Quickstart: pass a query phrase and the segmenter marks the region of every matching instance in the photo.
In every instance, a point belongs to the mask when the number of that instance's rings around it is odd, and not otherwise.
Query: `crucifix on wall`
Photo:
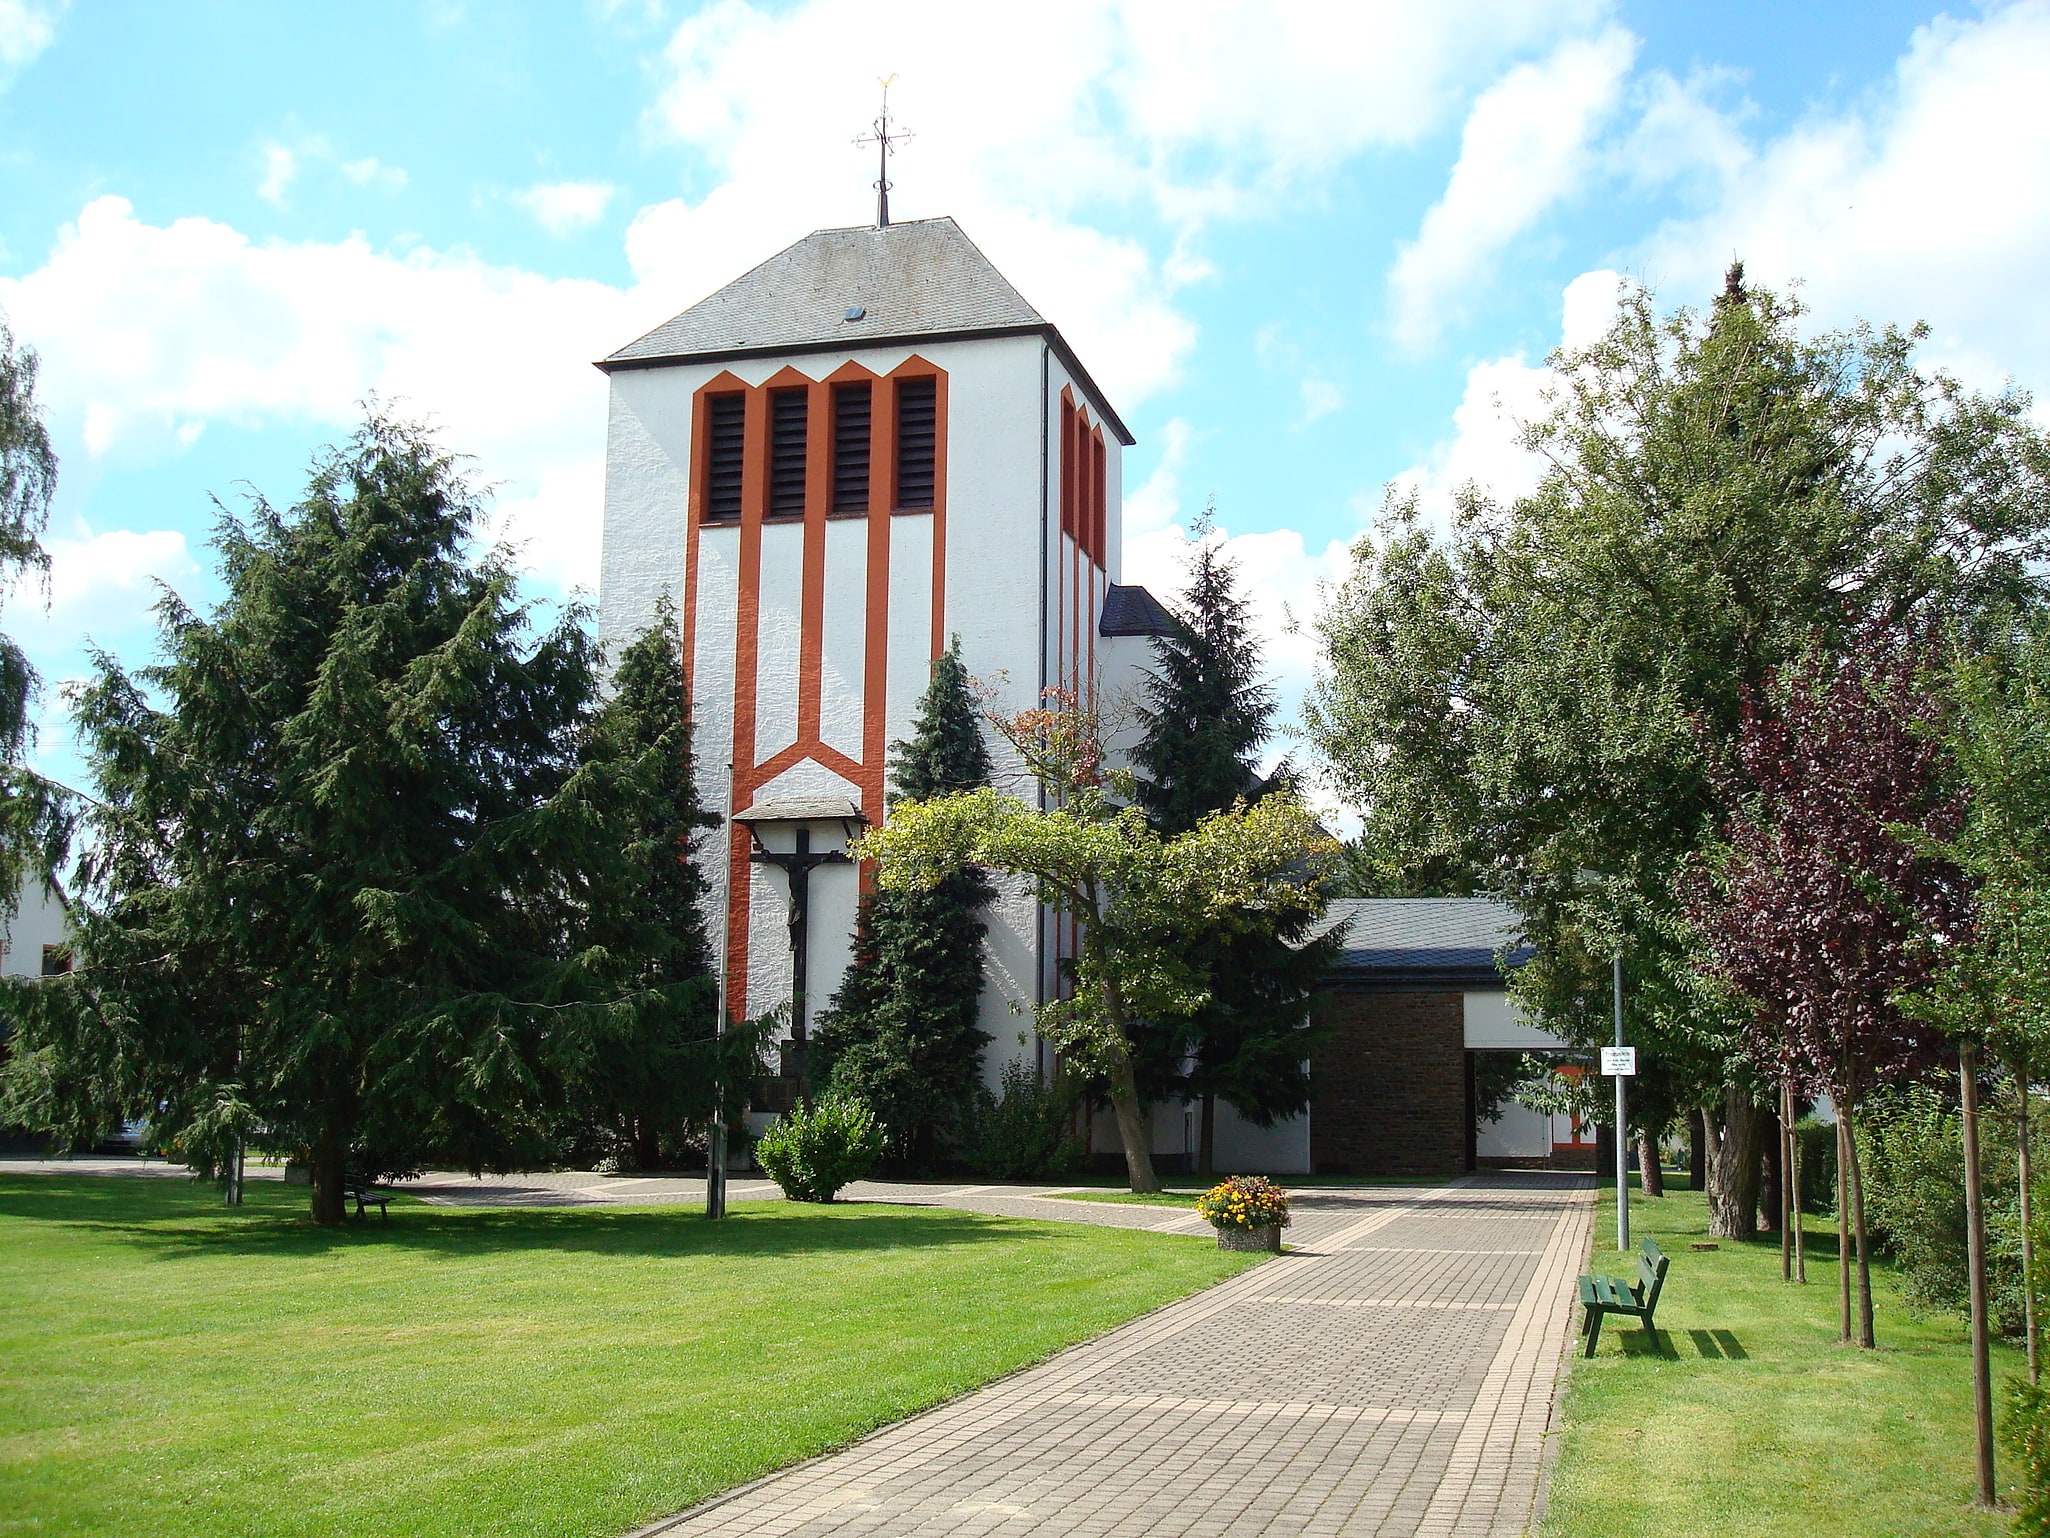
[[[750,862],[782,868],[787,880],[787,922],[792,970],[790,1057],[795,1058],[794,1067],[800,1094],[808,1098],[808,1005],[807,988],[811,874],[821,865],[851,863],[843,849],[813,849],[811,823],[830,820],[841,824],[844,838],[851,840],[857,825],[866,820],[851,801],[824,800],[762,803],[735,818],[748,826],[752,843]],[[796,824],[792,850],[774,850],[762,838],[762,824]]]

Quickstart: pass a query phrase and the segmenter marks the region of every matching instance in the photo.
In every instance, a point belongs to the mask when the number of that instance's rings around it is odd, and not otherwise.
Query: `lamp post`
[[[1615,1091],[1615,1137],[1617,1197],[1617,1249],[1627,1253],[1630,1243],[1630,1228],[1628,1186],[1627,1074],[1621,1071],[1624,1065],[1619,1061],[1616,1065],[1619,1071],[1614,1075]],[[1622,959],[1619,947],[1612,957],[1612,982],[1615,1046],[1620,1053],[1624,1045],[1622,975]]]

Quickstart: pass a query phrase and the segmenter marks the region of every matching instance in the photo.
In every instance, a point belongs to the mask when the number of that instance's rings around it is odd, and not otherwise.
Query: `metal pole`
[[[726,1135],[723,1100],[723,1041],[726,1012],[727,965],[730,954],[730,935],[729,931],[723,935],[715,973],[714,1096],[712,1124],[708,1132],[707,1151],[706,1212],[707,1219],[718,1219],[726,1216]],[[727,792],[730,812],[732,807],[733,765],[727,765]],[[726,904],[729,929],[732,906],[730,900]]]
[[[1620,1073],[1615,1076],[1615,1132],[1617,1203],[1617,1249],[1626,1253],[1630,1245],[1629,1199],[1627,1178],[1628,1162],[1627,1100],[1626,1077]],[[1624,1047],[1622,976],[1622,961],[1619,948],[1613,956],[1612,986],[1613,996],[1615,1047]]]
[[[725,1000],[725,959],[722,954],[719,965],[715,998],[714,1107],[707,1148],[706,1216],[711,1220],[726,1216],[726,1133],[723,1102],[723,1040],[726,1009]]]

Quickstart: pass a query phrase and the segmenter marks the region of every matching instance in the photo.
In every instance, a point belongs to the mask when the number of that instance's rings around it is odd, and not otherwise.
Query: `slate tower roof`
[[[775,354],[911,344],[989,336],[1044,336],[1072,375],[1083,381],[1124,443],[1134,441],[1054,326],[1029,304],[949,216],[923,220],[815,231],[645,335],[598,362],[607,371]]]

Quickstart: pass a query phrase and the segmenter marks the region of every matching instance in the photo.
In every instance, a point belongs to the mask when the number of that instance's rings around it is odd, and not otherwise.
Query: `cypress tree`
[[[1174,607],[1175,631],[1155,638],[1156,666],[1143,688],[1142,738],[1134,751],[1140,805],[1163,835],[1184,833],[1211,814],[1291,785],[1287,766],[1263,782],[1256,769],[1257,752],[1270,734],[1274,707],[1235,566],[1213,538],[1208,509],[1198,524],[1186,588]],[[1157,1091],[1192,1095],[1202,1105],[1198,1168],[1207,1175],[1213,1166],[1216,1101],[1223,1099],[1254,1125],[1267,1126],[1308,1106],[1309,998],[1336,951],[1337,937],[1312,938],[1322,915],[1304,912],[1266,926],[1227,932],[1209,928],[1182,936],[1182,953],[1207,976],[1208,1002],[1186,1020],[1156,1023],[1144,1053]]]
[[[941,1142],[959,1131],[979,1083],[981,1051],[991,1038],[977,1024],[984,981],[982,908],[996,895],[986,875],[970,867],[922,891],[869,891],[860,902],[852,961],[840,989],[818,1022],[817,1048],[833,1091],[851,1093],[869,1105],[887,1128],[891,1158],[902,1165],[930,1166]],[[890,780],[893,799],[923,800],[988,784],[991,766],[957,637],[946,653],[935,660],[911,738],[893,745]]]

